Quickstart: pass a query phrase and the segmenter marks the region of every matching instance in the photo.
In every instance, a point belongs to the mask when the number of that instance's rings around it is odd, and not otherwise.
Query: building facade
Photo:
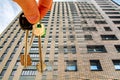
[[[25,32],[20,28],[19,21],[19,14],[3,32],[0,36],[0,80],[120,80],[120,25],[120,6],[117,5],[110,0],[79,0],[76,2],[54,2],[51,11],[47,13],[43,20],[41,22],[44,24],[47,31],[45,38],[42,38],[41,43],[42,41],[42,49],[44,61],[46,63],[47,67],[45,71],[42,74],[37,71],[36,66],[36,65],[39,61],[38,43],[38,39],[36,36],[29,52],[30,56],[32,59],[32,66],[25,68],[21,65],[20,60],[20,55],[24,53],[24,40]],[[29,39],[30,39],[32,32],[32,30],[29,34]]]

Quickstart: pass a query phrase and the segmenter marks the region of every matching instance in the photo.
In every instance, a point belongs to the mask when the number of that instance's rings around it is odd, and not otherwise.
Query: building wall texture
[[[0,80],[120,80],[120,25],[120,6],[117,5],[110,0],[90,0],[86,1],[86,0],[75,2],[54,2],[51,11],[49,11],[41,22],[44,24],[47,31],[45,38],[42,38],[41,43],[42,41],[42,52],[44,60],[47,66],[47,69],[42,73],[38,72],[36,68],[36,65],[39,61],[38,43],[38,39],[39,38],[35,37],[32,45],[29,51],[30,56],[32,59],[32,66],[25,68],[21,65],[20,60],[20,55],[24,53],[24,46],[25,42],[24,41],[25,31],[24,31],[20,28],[19,21],[19,13],[16,17],[3,32],[0,36]],[[29,37],[27,38],[31,39],[32,31],[29,32]]]

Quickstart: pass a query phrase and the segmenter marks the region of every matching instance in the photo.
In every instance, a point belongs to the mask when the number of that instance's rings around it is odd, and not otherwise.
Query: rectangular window
[[[90,67],[91,71],[102,71],[102,68],[100,63],[99,60],[90,60]]]
[[[116,36],[114,35],[101,35],[102,40],[118,40]]]
[[[77,71],[77,61],[75,60],[72,61],[70,60],[71,61],[67,60],[66,63],[66,70],[64,71]]]
[[[115,45],[116,50],[119,52],[120,52],[120,45]]]
[[[114,6],[107,6],[109,5],[105,6],[103,6],[103,5],[99,7],[104,8],[112,8]]]
[[[11,61],[12,60],[8,60],[5,66],[9,66],[9,65]]]
[[[49,37],[50,38],[52,38],[51,34]]]
[[[120,60],[113,60],[113,65],[114,63],[115,70],[120,70]]]
[[[87,21],[83,20],[85,21],[81,21],[81,24],[87,24]]]
[[[114,24],[120,24],[120,21],[113,21]]]
[[[104,27],[105,31],[112,31],[110,27]]]
[[[70,53],[75,54],[76,52],[76,48],[73,44],[73,46],[64,46],[63,51],[65,54]]]
[[[30,51],[31,50],[35,51],[38,50],[39,50],[38,47],[31,47]]]
[[[94,20],[95,24],[107,24],[107,22],[105,21],[95,21]]]
[[[120,30],[120,27],[117,28]]]
[[[11,75],[11,76],[15,76],[14,75],[16,71],[16,69],[13,69]]]
[[[52,71],[53,70],[52,65],[49,64],[49,66],[48,64],[46,70],[48,71]]]
[[[97,31],[96,27],[83,27],[83,29],[82,27],[83,31]]]
[[[68,35],[68,39],[71,40],[75,40],[75,35]]]
[[[76,47],[75,46],[71,46],[71,50],[69,51],[73,54],[76,54]]]
[[[36,69],[23,69],[22,73],[20,74],[23,76],[35,76],[37,71]]]
[[[87,48],[88,53],[106,53],[107,52],[104,46],[102,45],[88,45]]]
[[[119,12],[104,12],[107,14],[120,14]]]
[[[118,10],[112,9],[101,9],[104,11],[116,11]]]
[[[18,66],[20,64],[20,60],[17,60],[15,66]]]
[[[4,75],[6,71],[6,69],[3,69],[0,75],[0,76],[4,76]]]
[[[36,66],[39,62],[38,60],[33,60],[32,62],[32,66]]]
[[[109,16],[109,18],[112,18],[117,19],[115,18],[119,19],[120,17],[120,16]]]
[[[84,35],[85,40],[93,40],[91,35]]]

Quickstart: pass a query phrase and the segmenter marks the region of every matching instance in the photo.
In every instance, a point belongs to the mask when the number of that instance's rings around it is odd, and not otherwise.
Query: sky
[[[3,30],[6,28],[21,10],[21,8],[14,2],[12,0],[0,0],[0,33],[2,33]],[[78,1],[78,0],[54,0],[54,1]],[[120,4],[120,0],[112,0],[118,2]],[[80,1],[80,0],[79,0]]]
[[[114,1],[120,5],[120,0],[112,0]]]
[[[12,0],[0,0],[0,33],[2,33],[2,32],[10,23],[16,16],[21,10],[22,9],[18,6],[17,6],[16,2],[15,4]]]

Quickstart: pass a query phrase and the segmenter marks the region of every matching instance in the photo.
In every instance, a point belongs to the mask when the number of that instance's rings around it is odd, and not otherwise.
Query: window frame
[[[90,60],[90,70],[93,71],[103,71],[101,64],[99,60]],[[94,70],[93,68],[94,66]]]
[[[82,30],[85,31],[97,31],[97,28],[95,27],[83,27]]]
[[[78,71],[77,66],[77,60],[66,60],[66,67],[65,72],[71,72],[72,71],[73,72]],[[71,69],[71,70],[70,71],[70,69]]]
[[[84,35],[85,40],[93,40],[92,35]]]
[[[113,30],[109,27],[104,27],[104,30],[107,31],[111,31]]]
[[[118,38],[116,36],[112,34],[113,35],[100,35],[103,41],[104,40],[118,40]]]
[[[114,67],[116,71],[120,71],[120,60],[112,60]]]
[[[107,24],[107,22],[103,20],[104,21],[98,20],[100,21],[96,20],[93,22],[96,24]]]
[[[107,51],[105,47],[103,46],[105,45],[87,45],[87,52],[90,53],[106,53]],[[101,48],[100,49],[100,47],[101,47]]]
[[[116,49],[119,54],[120,52],[120,45],[114,45],[114,46]]]

